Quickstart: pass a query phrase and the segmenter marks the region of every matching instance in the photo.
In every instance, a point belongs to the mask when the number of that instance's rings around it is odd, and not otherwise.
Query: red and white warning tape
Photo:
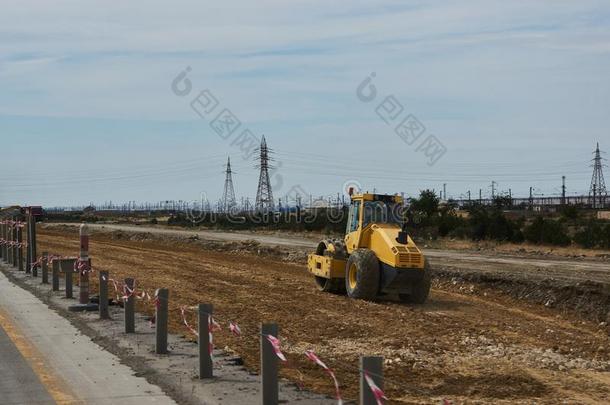
[[[185,306],[181,306],[180,309],[182,316],[183,322],[187,329],[196,336],[198,337],[199,336],[198,332],[191,327],[188,322],[186,318],[186,314],[187,307]]]
[[[17,242],[9,240],[0,239],[0,245],[6,245],[10,247],[15,247],[20,248],[26,246],[26,244],[22,242]]]
[[[89,260],[84,260],[80,258],[79,258],[75,261],[74,266],[74,270],[78,272],[83,276],[88,273],[93,273],[94,271],[90,265],[90,264]]]
[[[121,297],[119,286],[116,280],[102,276],[102,279],[112,283],[114,289],[117,297],[117,301],[121,299],[126,300],[133,296],[138,299],[151,301],[157,310],[159,307],[159,298],[156,291],[151,298],[151,295],[148,291],[142,289],[138,294],[135,281],[132,289],[123,283]],[[340,385],[333,370],[324,363],[311,349],[305,352],[307,359],[321,367],[331,378],[335,387],[335,395],[338,405],[343,405],[343,401],[340,389]],[[377,405],[383,405],[388,399],[383,391],[375,382],[371,377],[369,373],[365,371],[363,375],[366,382],[375,398]],[[210,313],[208,316],[209,336],[209,353],[213,361],[214,341],[214,333],[222,331],[221,326]],[[271,345],[276,356],[283,362],[290,367],[290,363],[281,348],[281,342],[277,337],[270,335],[262,335]],[[186,312],[195,308],[193,307],[179,306],[182,318],[182,322],[190,333],[199,338],[198,332],[189,323],[187,319]],[[228,329],[232,335],[238,338],[242,337],[242,331],[237,323],[230,321],[228,324]],[[82,272],[94,271],[90,268],[88,261],[78,259],[75,263],[75,269]],[[63,257],[50,255],[47,259],[49,263]],[[150,322],[151,327],[154,327],[156,320],[154,314]],[[42,263],[43,257],[31,265],[35,266]],[[452,405],[450,401],[444,400],[442,405]],[[0,239],[0,244],[4,244],[6,241]],[[294,369],[300,374],[299,370]]]
[[[4,220],[2,221],[0,221],[0,224],[3,225],[7,225],[10,227],[14,228],[19,227],[23,227],[25,226],[25,222],[20,221]]]
[[[242,333],[240,328],[237,324],[233,322],[229,322],[229,329],[232,334],[236,337],[241,337],[241,333]]]
[[[157,290],[154,295],[154,298],[153,303],[155,307],[156,310],[158,310],[160,306],[160,301],[158,295],[158,290]],[[152,316],[149,323],[151,328],[155,327],[156,319],[156,311]],[[150,299],[150,296],[147,297]],[[147,293],[146,293],[147,295],[149,294]]]
[[[368,372],[364,371],[364,377],[366,382],[374,396],[378,405],[383,405],[384,401],[388,400],[383,391],[379,388],[371,377]]]
[[[67,258],[67,257],[62,256],[58,255],[50,255],[47,257],[47,261],[50,265],[51,264],[56,260],[59,260]],[[42,259],[42,257],[38,259],[41,261]]]
[[[319,358],[313,351],[309,350],[305,354],[307,358],[321,367],[329,374],[333,381],[335,386],[335,395],[339,405],[343,405],[343,402],[338,381],[333,371],[323,362]]]
[[[123,284],[123,294],[122,299],[125,301],[127,301],[130,297],[135,295],[136,287],[136,282],[134,279],[133,288],[130,288],[127,284]]]
[[[109,278],[108,281],[111,282],[115,291],[116,296],[116,300],[117,302],[120,301],[121,298],[118,286],[118,284],[115,279]]]
[[[220,331],[221,329],[220,325],[213,319],[212,315],[208,315],[208,319],[209,341],[209,354],[212,359],[213,362],[214,360],[213,356],[214,344],[213,345],[214,338],[213,333],[216,331]]]
[[[35,262],[31,263],[30,267],[30,271],[31,271],[35,268],[42,264],[44,257],[39,257]],[[48,257],[47,260],[48,262]]]
[[[278,358],[284,362],[288,362],[284,354],[282,353],[280,345],[280,340],[275,337],[271,335],[264,335],[269,342],[272,346],[274,351]]]

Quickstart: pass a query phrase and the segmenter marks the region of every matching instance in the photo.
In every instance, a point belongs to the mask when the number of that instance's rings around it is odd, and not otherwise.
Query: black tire
[[[342,293],[344,288],[344,284],[343,279],[338,279],[334,278],[332,279],[328,279],[323,277],[315,276],[315,281],[319,291],[333,293]]]
[[[424,272],[422,279],[412,284],[411,293],[409,294],[399,294],[399,298],[404,302],[417,304],[421,304],[425,303],[428,298],[431,286],[431,272],[429,263],[426,258],[423,272]]]
[[[347,250],[344,241],[339,239],[326,239],[321,241],[318,245],[316,249],[316,254],[322,256],[327,256],[331,257],[335,259],[346,260],[347,258]]]
[[[348,297],[356,299],[371,300],[375,299],[379,291],[380,277],[380,273],[379,262],[374,252],[368,249],[357,249],[350,255],[346,265],[346,271],[345,286]]]
[[[328,245],[329,241],[327,240],[322,240],[318,245],[315,253],[320,256],[324,255],[327,250]]]

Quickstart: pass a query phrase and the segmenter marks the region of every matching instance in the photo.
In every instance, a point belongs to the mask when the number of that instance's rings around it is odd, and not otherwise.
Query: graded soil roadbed
[[[610,284],[610,259],[606,258],[595,259],[575,258],[568,258],[548,256],[539,257],[529,254],[499,254],[491,252],[471,252],[467,251],[430,249],[424,248],[426,255],[434,260],[438,265],[458,265],[462,267],[497,272],[507,271],[513,273],[536,278],[554,278],[558,280],[579,282],[588,281],[599,283]],[[114,231],[133,232],[172,237],[196,237],[203,240],[230,242],[254,241],[264,246],[275,246],[297,250],[310,251],[316,247],[319,239],[300,237],[293,234],[284,235],[279,232],[275,234],[248,232],[233,232],[209,230],[189,230],[159,226],[142,226],[115,224],[88,224],[89,227],[97,231],[110,232]],[[53,228],[77,227],[81,224],[69,223],[55,224],[51,223],[43,225]]]
[[[346,297],[318,292],[303,264],[295,264],[245,250],[236,250],[234,244],[216,245],[210,250],[196,238],[150,238],[141,236],[98,232],[92,236],[90,251],[96,269],[108,270],[113,278],[136,277],[139,286],[151,290],[161,287],[171,288],[171,307],[206,302],[213,303],[219,322],[235,321],[245,334],[241,339],[232,338],[229,334],[217,334],[217,344],[239,354],[250,369],[256,370],[258,363],[258,327],[261,322],[274,321],[279,324],[283,347],[292,365],[281,369],[283,375],[317,392],[332,395],[334,389],[327,375],[304,358],[303,351],[313,349],[335,371],[348,398],[356,399],[358,387],[358,358],[363,354],[384,356],[387,393],[391,403],[436,403],[443,399],[483,403],[555,403],[559,402],[602,403],[610,401],[610,343],[607,324],[585,320],[570,312],[562,313],[554,308],[531,304],[484,286],[462,291],[463,285],[444,281],[436,283],[428,303],[420,306],[410,306],[391,301],[371,302],[351,300]],[[78,242],[73,229],[42,227],[39,233],[39,250],[56,254],[73,255],[78,249]],[[171,331],[188,335],[178,314],[173,313],[170,319]],[[241,240],[254,238],[232,234]],[[140,307],[149,313],[152,308]]]
[[[437,286],[461,293],[470,293],[476,295],[481,291],[473,286],[500,291],[516,299],[555,308],[563,312],[573,312],[586,319],[593,321],[610,323],[610,261],[606,258],[573,258],[520,252],[512,254],[485,251],[441,250],[424,248],[424,252],[431,262]],[[92,224],[92,228],[97,232],[112,233],[114,238],[146,240],[151,238],[165,240],[199,242],[205,248],[223,251],[227,242],[232,249],[258,254],[267,254],[282,260],[297,264],[306,263],[306,255],[316,247],[318,239],[307,238],[292,234],[288,235],[250,232],[227,232],[208,230],[188,230],[155,226],[142,226],[115,224]],[[52,229],[74,230],[78,224],[47,224]]]

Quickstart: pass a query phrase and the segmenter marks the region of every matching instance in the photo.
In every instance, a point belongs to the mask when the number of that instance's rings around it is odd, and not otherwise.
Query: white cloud
[[[511,145],[512,139],[539,146],[552,139],[571,150],[582,141],[573,135],[586,132],[588,141],[605,135],[608,127],[607,105],[610,101],[610,83],[606,75],[610,67],[610,5],[605,1],[492,1],[488,0],[423,2],[385,1],[264,1],[184,2],[138,1],[118,3],[70,1],[50,2],[26,1],[0,3],[0,114],[71,117],[100,117],[150,121],[192,120],[196,117],[185,102],[170,93],[170,80],[187,65],[193,68],[192,79],[196,89],[209,88],[255,132],[285,135],[284,149],[299,148],[296,140],[312,134],[320,138],[354,139],[346,154],[368,144],[370,132],[383,132],[372,106],[360,104],[354,96],[356,85],[371,71],[377,72],[376,84],[381,95],[393,94],[435,133],[452,145],[472,145],[472,149]]]

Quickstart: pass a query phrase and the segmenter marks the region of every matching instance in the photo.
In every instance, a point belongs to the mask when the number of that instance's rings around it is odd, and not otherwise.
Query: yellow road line
[[[48,365],[44,357],[40,352],[21,332],[17,325],[12,322],[10,316],[0,307],[0,325],[25,359],[53,399],[59,405],[71,405],[82,404],[71,391],[63,379],[55,374],[53,370]]]

